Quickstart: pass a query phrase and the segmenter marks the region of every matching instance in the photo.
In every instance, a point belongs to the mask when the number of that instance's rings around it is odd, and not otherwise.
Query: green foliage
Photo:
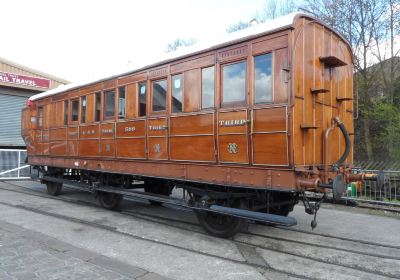
[[[354,51],[354,61],[356,88],[358,88],[359,96],[358,106],[359,110],[358,119],[355,120],[355,161],[384,161],[399,160],[400,155],[400,60],[397,56],[400,52],[395,43],[400,33],[400,13],[399,0],[305,0],[304,7],[338,31],[347,39]]]
[[[366,113],[370,121],[370,128],[372,148],[374,160],[392,160],[400,158],[400,108],[385,100],[374,103]]]

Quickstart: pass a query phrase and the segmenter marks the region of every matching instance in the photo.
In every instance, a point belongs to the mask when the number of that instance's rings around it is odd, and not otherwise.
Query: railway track
[[[324,270],[331,270],[334,275],[345,276],[349,279],[355,278],[372,279],[400,279],[400,247],[336,236],[304,231],[296,229],[282,229],[278,227],[269,227],[266,231],[265,227],[250,224],[248,229],[228,241],[235,244],[244,260],[219,255],[214,252],[202,249],[174,243],[167,239],[122,230],[110,224],[105,224],[101,222],[44,210],[38,207],[20,205],[2,201],[0,204],[18,208],[53,217],[87,225],[120,234],[128,237],[173,247],[194,253],[242,264],[256,268],[277,273],[291,277],[305,279],[321,279]],[[170,207],[161,213],[149,213],[150,206],[138,210],[136,206],[135,211],[127,209],[120,212],[123,216],[133,218],[144,222],[162,225],[174,230],[178,230],[200,235],[207,235],[193,219],[193,214],[177,215],[181,218],[167,217],[177,211]],[[72,198],[64,196],[54,197],[48,195],[41,191],[7,182],[10,187],[2,188],[3,190],[70,203],[77,205],[93,207],[100,207],[93,201]],[[305,267],[313,267],[309,272]]]

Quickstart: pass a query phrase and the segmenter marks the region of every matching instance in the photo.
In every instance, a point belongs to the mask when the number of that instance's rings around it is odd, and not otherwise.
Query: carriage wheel
[[[121,194],[117,194],[108,192],[99,192],[98,195],[98,200],[101,206],[106,209],[113,210],[117,208],[120,204],[122,200],[123,196]]]
[[[210,234],[214,236],[225,238],[233,236],[241,230],[244,221],[243,219],[227,215],[206,211],[198,210],[194,210],[201,226]],[[230,202],[225,199],[214,201],[216,204],[230,207],[239,208],[245,208],[243,200],[239,199]],[[201,197],[195,194],[194,198],[196,201],[209,200],[208,196]]]
[[[243,220],[239,218],[234,217],[215,213],[206,211],[196,211],[196,214],[201,226],[210,234],[214,236],[221,237],[225,238],[233,236],[238,232],[239,232],[242,227]]]
[[[61,193],[62,187],[62,183],[59,183],[47,181],[46,183],[47,191],[48,194],[53,196],[57,196]]]

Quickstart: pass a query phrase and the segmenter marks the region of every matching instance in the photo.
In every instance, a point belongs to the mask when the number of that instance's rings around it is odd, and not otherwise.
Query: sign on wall
[[[0,72],[0,82],[4,83],[8,83],[26,86],[44,88],[49,88],[50,84],[50,80],[42,78],[33,77],[15,74],[3,72]]]

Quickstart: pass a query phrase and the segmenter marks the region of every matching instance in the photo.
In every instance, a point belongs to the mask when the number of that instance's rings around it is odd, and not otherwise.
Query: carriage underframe
[[[221,237],[230,237],[242,229],[244,220],[254,221],[259,223],[284,226],[292,226],[297,224],[296,219],[287,216],[298,202],[303,193],[295,190],[260,189],[232,186],[226,186],[211,184],[204,184],[185,181],[126,174],[109,173],[76,169],[70,169],[42,166],[35,166],[39,171],[41,182],[47,185],[47,192],[51,195],[59,195],[63,185],[91,193],[96,196],[101,206],[107,209],[117,209],[123,197],[129,197],[135,199],[147,200],[153,205],[170,204],[181,207],[193,209],[200,223],[206,231],[213,235]],[[174,188],[179,188],[183,190],[181,198],[170,196]]]

